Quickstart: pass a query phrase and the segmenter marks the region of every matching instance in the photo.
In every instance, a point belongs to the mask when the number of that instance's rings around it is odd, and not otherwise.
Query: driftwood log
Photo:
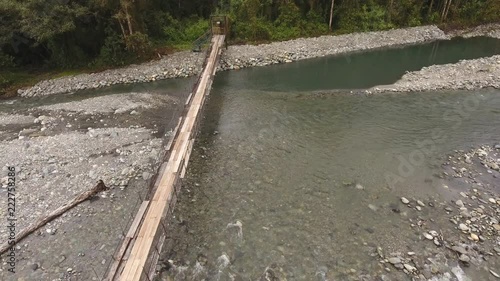
[[[99,180],[98,184],[91,189],[80,194],[74,198],[70,201],[61,206],[46,216],[41,218],[34,223],[30,225],[15,236],[15,244],[8,244],[8,242],[3,243],[0,249],[0,256],[4,253],[10,248],[14,246],[23,239],[47,223],[58,217],[70,209],[74,207],[84,201],[91,198],[100,192],[108,189],[102,180]]]

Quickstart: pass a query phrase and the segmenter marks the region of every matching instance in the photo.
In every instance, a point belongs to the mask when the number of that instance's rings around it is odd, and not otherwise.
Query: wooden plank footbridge
[[[211,16],[211,43],[206,55],[203,69],[186,102],[183,116],[181,116],[172,136],[166,146],[164,160],[153,180],[154,184],[148,198],[141,205],[121,245],[114,254],[114,260],[108,270],[105,280],[110,281],[116,280],[125,281],[133,281],[152,280],[161,249],[166,236],[164,222],[173,208],[179,186],[178,181],[184,177],[192,148],[199,116],[206,97],[209,93],[228,29],[228,20],[226,16]]]

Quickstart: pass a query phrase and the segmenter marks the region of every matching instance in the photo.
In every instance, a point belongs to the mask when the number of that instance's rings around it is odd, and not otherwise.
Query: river
[[[437,255],[437,251],[421,240],[421,233],[408,225],[408,221],[423,216],[435,217],[437,208],[425,207],[422,212],[401,209],[400,197],[416,198],[432,204],[458,198],[458,192],[466,188],[459,185],[448,188],[449,182],[441,177],[446,156],[457,150],[500,142],[500,90],[384,94],[369,96],[359,94],[357,90],[383,84],[393,83],[406,71],[417,70],[426,65],[448,63],[500,53],[500,40],[484,38],[462,39],[309,60],[289,64],[221,73],[217,75],[190,164],[186,183],[176,206],[175,221],[165,258],[173,260],[175,266],[165,274],[178,280],[257,280],[266,270],[280,280],[412,280],[400,271],[389,273],[376,257],[377,246],[389,252],[410,251],[422,256]],[[489,273],[483,269],[472,267],[463,269],[472,280],[487,280]],[[436,227],[451,227],[446,219],[435,218]],[[500,266],[498,258],[491,263],[491,267]]]

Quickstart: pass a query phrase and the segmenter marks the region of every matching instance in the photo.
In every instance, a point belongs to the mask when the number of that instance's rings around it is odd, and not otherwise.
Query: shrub
[[[0,51],[0,67],[3,68],[7,68],[14,67],[15,65],[14,61],[14,57],[11,56]]]
[[[361,9],[357,10],[349,9],[345,11],[340,12],[339,21],[339,29],[343,32],[351,32],[383,30],[389,29],[394,27],[394,25],[386,20],[387,18],[386,10],[372,1],[368,1],[368,4],[363,5]]]
[[[151,44],[147,35],[139,32],[136,32],[126,37],[125,44],[127,49],[140,57],[145,57],[151,50]]]
[[[107,33],[108,33],[103,46],[101,47],[99,55],[93,63],[94,65],[99,66],[105,66],[109,65],[116,66],[120,66],[125,64],[127,60],[125,59],[131,55],[127,52],[126,47],[121,35],[115,32],[111,29],[107,29]]]

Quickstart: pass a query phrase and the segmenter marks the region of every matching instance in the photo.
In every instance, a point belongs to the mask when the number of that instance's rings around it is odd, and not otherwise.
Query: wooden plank
[[[124,238],[124,240],[118,252],[115,254],[113,263],[110,270],[108,271],[108,275],[105,280],[113,280],[115,277],[122,261],[124,258],[127,249],[130,243],[134,237],[139,225],[148,206],[149,201],[143,201],[137,213],[127,234]]]
[[[183,167],[182,171],[180,175],[180,178],[184,178],[187,168],[187,167],[191,153],[192,153],[192,149],[194,144],[194,139],[192,139],[189,144],[189,145],[186,157],[185,158]]]
[[[150,254],[157,231],[162,218],[162,215],[169,204],[174,190],[174,184],[179,177],[181,172],[180,167],[186,169],[192,147],[193,141],[191,137],[193,133],[193,129],[206,96],[209,91],[206,87],[211,83],[214,70],[213,68],[217,66],[217,60],[221,44],[224,40],[224,35],[216,35],[212,40],[212,49],[203,72],[197,88],[193,97],[189,96],[190,102],[189,108],[182,123],[181,127],[173,142],[173,146],[166,166],[160,176],[159,183],[148,209],[138,233],[136,239],[119,280],[128,281],[139,281],[143,277],[141,275]],[[156,259],[153,257],[149,260],[153,263]]]
[[[113,281],[118,272],[120,265],[124,259],[124,255],[130,243],[131,239],[127,237],[125,237],[120,248],[115,257],[115,259],[108,272],[108,274],[106,278],[104,278],[104,281]]]
[[[139,225],[142,220],[144,214],[148,207],[150,201],[143,201],[132,223],[126,236],[127,237],[132,238],[134,237],[136,232]]]

